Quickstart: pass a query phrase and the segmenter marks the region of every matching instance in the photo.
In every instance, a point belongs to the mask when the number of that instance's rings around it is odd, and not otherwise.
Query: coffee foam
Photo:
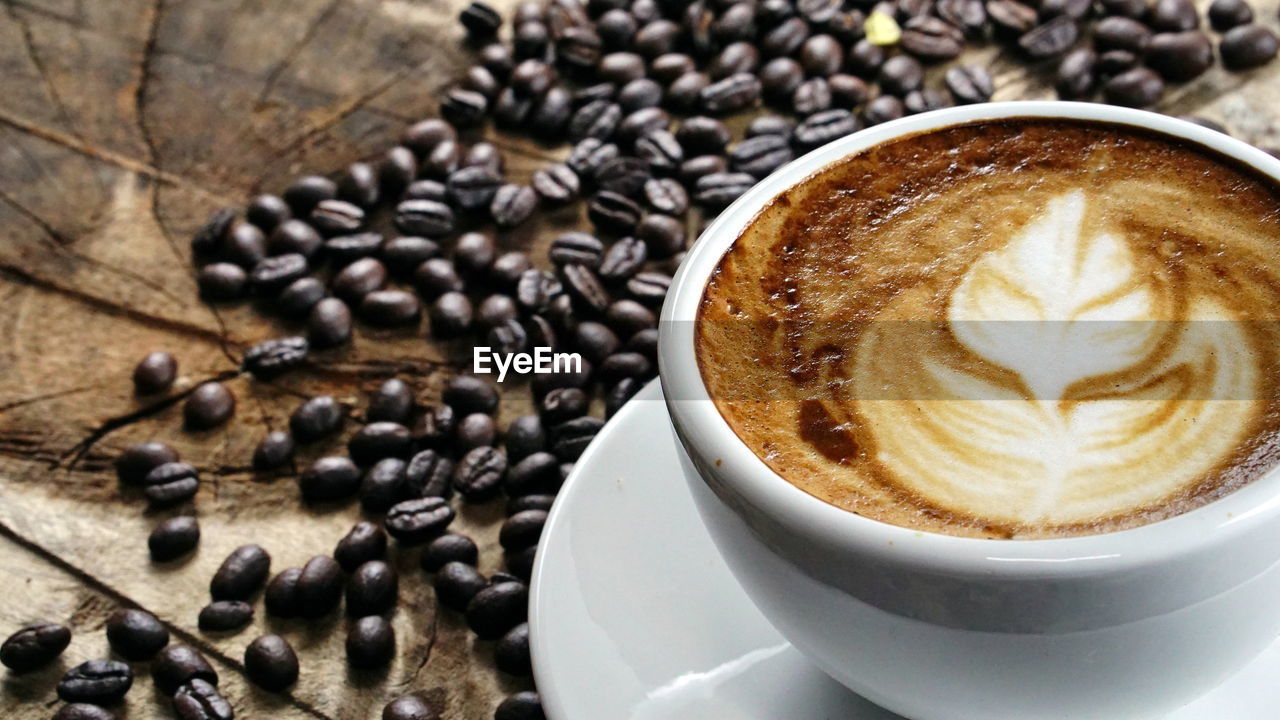
[[[1250,481],[1272,466],[1277,444],[1277,332],[1280,194],[1274,184],[1215,156],[1142,131],[1095,123],[1019,120],[959,127],[891,143],[825,170],[771,203],[733,245],[707,288],[699,318],[698,343],[703,376],[724,417],[763,460],[798,487],[840,507],[896,524],[954,534],[1000,537],[1040,537],[1091,533],[1137,525],[1191,509]]]

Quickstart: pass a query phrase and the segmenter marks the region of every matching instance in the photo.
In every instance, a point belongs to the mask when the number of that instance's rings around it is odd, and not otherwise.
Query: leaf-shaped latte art
[[[861,338],[852,374],[859,411],[875,440],[877,459],[900,487],[929,505],[987,521],[1026,526],[1068,525],[1094,522],[1158,502],[1192,483],[1238,446],[1257,410],[1253,403],[1260,374],[1248,340],[1225,303],[1208,296],[1189,297],[1179,322],[1168,322],[1168,282],[1142,270],[1125,239],[1109,232],[1089,232],[1087,200],[1081,191],[1053,199],[1042,214],[971,265],[950,298],[947,323],[959,350],[937,334],[904,332],[902,323],[882,322]],[[899,388],[898,398],[872,399],[887,385]],[[1079,398],[1072,388],[1093,387]],[[881,316],[893,317],[892,305]]]

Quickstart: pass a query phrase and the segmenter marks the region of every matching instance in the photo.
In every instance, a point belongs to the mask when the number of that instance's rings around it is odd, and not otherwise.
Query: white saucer
[[[535,679],[549,720],[892,720],[898,717],[851,693],[811,665],[766,622],[729,573],[701,524],[677,462],[676,448],[659,385],[654,380],[611,420],[583,455],[558,498],[542,536],[532,587],[530,616]],[[1170,716],[1168,720],[1262,720],[1275,718],[1280,702],[1280,646],[1277,641],[1247,668],[1208,695]]]

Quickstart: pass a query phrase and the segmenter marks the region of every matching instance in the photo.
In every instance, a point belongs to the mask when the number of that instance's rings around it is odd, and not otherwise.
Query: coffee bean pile
[[[980,65],[956,65],[930,72],[976,43],[1006,43],[1030,63],[1052,65],[1060,97],[1151,107],[1169,84],[1193,80],[1220,60],[1231,71],[1258,67],[1277,55],[1277,36],[1258,23],[1246,0],[1214,0],[1207,13],[1218,47],[1188,0],[909,0],[528,0],[517,5],[504,42],[502,16],[482,2],[471,3],[459,17],[479,59],[443,97],[439,117],[415,123],[377,160],[354,163],[335,178],[306,174],[275,195],[258,195],[244,210],[219,209],[191,238],[200,295],[211,304],[253,300],[299,332],[253,346],[243,356],[242,371],[266,380],[310,363],[312,353],[348,344],[357,319],[374,327],[420,328],[433,339],[470,341],[512,354],[538,346],[581,353],[583,368],[533,378],[537,411],[497,428],[499,396],[491,383],[467,374],[451,378],[438,403],[420,403],[406,381],[390,378],[374,392],[362,414],[325,395],[301,403],[284,429],[263,436],[251,459],[258,472],[291,471],[297,447],[325,442],[352,422],[360,424],[344,450],[312,461],[297,476],[300,498],[309,504],[357,500],[382,523],[360,522],[327,554],[271,575],[271,555],[252,543],[232,551],[210,582],[210,601],[197,618],[202,633],[234,633],[251,623],[259,590],[269,616],[316,620],[346,608],[348,663],[359,670],[385,667],[397,651],[390,616],[398,602],[399,579],[388,554],[416,550],[441,606],[459,612],[479,639],[493,641],[495,666],[505,674],[529,675],[528,584],[539,537],[559,487],[604,421],[588,412],[597,396],[611,416],[656,373],[656,314],[687,245],[691,218],[708,218],[795,156],[870,125],[953,104],[986,102],[995,91],[992,75]],[[232,718],[212,667],[189,646],[171,644],[166,626],[145,611],[125,609],[112,616],[106,631],[113,651],[129,662],[151,661],[154,680],[181,718]],[[199,473],[162,442],[130,446],[117,461],[118,475],[156,506],[179,505],[196,497]],[[61,720],[103,720],[132,684],[132,666],[118,660],[91,660],[68,671],[58,687]],[[499,533],[507,570],[484,577],[475,541],[452,531],[454,494],[467,504],[506,498],[507,517]],[[552,238],[545,259],[498,249],[497,235],[524,224],[538,211],[584,202],[591,227]],[[509,179],[498,147],[473,137],[488,123],[569,148],[563,160],[537,170],[526,184]],[[285,692],[299,678],[300,662],[286,638],[268,634],[249,643],[243,661],[250,680],[268,692]],[[71,640],[67,627],[45,623],[21,629],[0,646],[0,661],[17,673],[53,662]],[[192,432],[218,427],[234,416],[236,397],[213,380],[185,393],[183,421]],[[147,541],[154,562],[172,562],[195,549],[201,534],[195,517],[179,516],[158,524]],[[139,361],[132,378],[139,394],[168,392],[178,374],[173,355],[154,351]],[[522,691],[501,702],[494,720],[542,719],[538,694]],[[439,715],[422,698],[410,694],[385,706],[384,720],[428,720]],[[737,139],[723,118],[748,110],[756,114]]]

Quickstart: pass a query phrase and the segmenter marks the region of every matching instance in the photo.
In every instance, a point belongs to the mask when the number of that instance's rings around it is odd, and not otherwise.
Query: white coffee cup
[[[1241,668],[1280,635],[1280,472],[1273,471],[1235,492],[1191,512],[1129,530],[1067,539],[993,540],[946,536],[885,524],[834,507],[796,488],[771,470],[732,430],[716,409],[701,378],[695,351],[694,321],[709,276],[741,231],[769,200],[834,161],[887,140],[971,121],[1015,117],[1097,120],[1149,129],[1207,147],[1280,180],[1280,161],[1242,142],[1190,123],[1147,112],[1102,105],[1059,102],[1021,102],[965,106],[921,114],[864,130],[807,154],[759,183],[720,215],[689,252],[671,286],[663,311],[659,350],[662,383],[677,438],[685,451],[684,469],[704,521],[727,564],[760,610],[795,647],[835,679],[872,701],[915,720],[1007,720],[1159,717],[1203,694]]]

